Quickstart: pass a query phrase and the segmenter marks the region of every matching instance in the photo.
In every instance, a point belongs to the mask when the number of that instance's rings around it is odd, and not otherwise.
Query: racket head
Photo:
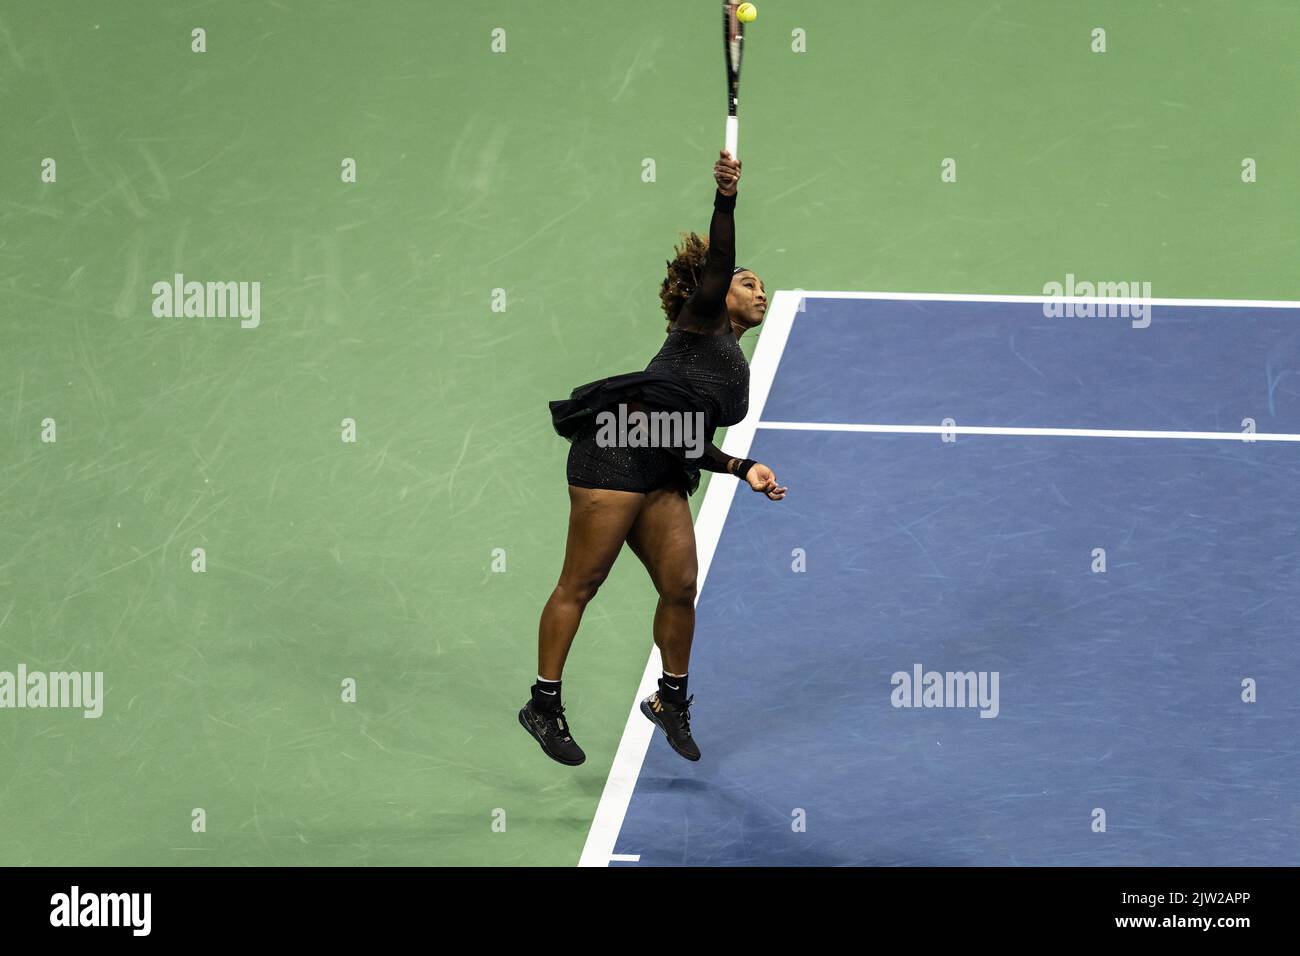
[[[736,116],[738,108],[738,97],[741,67],[743,56],[744,24],[735,16],[739,3],[723,2],[723,32],[724,48],[727,76],[728,116]]]

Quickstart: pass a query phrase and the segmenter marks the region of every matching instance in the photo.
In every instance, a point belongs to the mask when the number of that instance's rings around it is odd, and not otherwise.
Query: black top
[[[711,445],[717,427],[737,424],[748,412],[749,366],[729,321],[726,302],[735,266],[734,197],[715,192],[708,251],[697,288],[683,305],[665,341],[644,372],[608,377],[575,389],[569,400],[549,403],[556,432],[570,440],[600,411],[626,401],[638,401],[652,407],[690,412],[704,411],[707,440]],[[724,472],[728,456],[707,451],[700,458],[687,458],[680,449],[674,451],[684,469],[692,492],[698,487],[700,469]]]
[[[725,302],[731,283],[735,266],[735,233],[734,212],[737,196],[724,196],[719,190],[714,196],[714,210],[710,225],[708,252],[698,286],[683,306],[674,324],[676,328],[690,331],[714,333],[730,333],[730,325],[725,308]]]
[[[747,414],[749,367],[729,321],[726,302],[735,266],[735,236],[734,213],[736,197],[716,192],[707,255],[698,286],[682,307],[663,346],[647,367],[647,371],[659,371],[677,375],[695,389],[709,404],[705,419],[714,427],[732,425],[742,420]]]

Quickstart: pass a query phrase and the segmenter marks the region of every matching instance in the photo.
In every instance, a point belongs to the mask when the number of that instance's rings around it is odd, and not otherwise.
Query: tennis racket
[[[741,65],[743,52],[744,24],[736,18],[736,10],[739,3],[723,2],[723,26],[724,48],[727,76],[728,110],[725,133],[725,148],[733,157],[738,159],[738,97]]]

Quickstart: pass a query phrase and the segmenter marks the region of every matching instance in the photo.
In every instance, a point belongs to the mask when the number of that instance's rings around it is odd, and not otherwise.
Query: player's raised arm
[[[698,287],[684,305],[677,320],[678,327],[696,331],[715,331],[727,325],[726,298],[731,285],[736,260],[734,212],[741,164],[723,149],[713,170],[717,186],[709,235],[709,247]]]

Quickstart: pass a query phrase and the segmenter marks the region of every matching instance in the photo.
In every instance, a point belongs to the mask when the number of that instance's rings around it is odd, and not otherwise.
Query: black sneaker
[[[689,722],[689,708],[694,698],[694,694],[680,705],[662,697],[661,692],[657,691],[641,702],[640,709],[645,716],[665,731],[670,746],[681,756],[692,761],[699,761],[700,752],[693,739]]]
[[[519,722],[537,741],[548,756],[560,763],[571,766],[582,764],[585,760],[585,754],[570,735],[562,707],[552,712],[537,709],[530,699],[519,712]]]

